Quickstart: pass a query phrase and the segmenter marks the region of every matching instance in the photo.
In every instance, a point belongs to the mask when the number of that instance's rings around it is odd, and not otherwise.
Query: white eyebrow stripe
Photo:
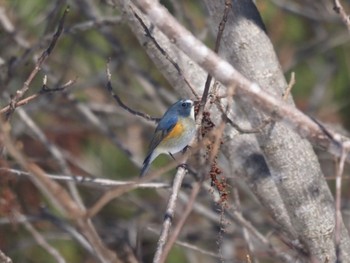
[[[184,102],[193,104],[193,101],[189,99],[187,100],[184,101]]]

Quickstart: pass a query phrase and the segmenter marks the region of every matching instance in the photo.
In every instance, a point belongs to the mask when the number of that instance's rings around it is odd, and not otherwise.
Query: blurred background
[[[24,98],[40,93],[41,95],[19,108],[10,116],[11,133],[20,148],[30,160],[36,163],[47,173],[53,175],[66,175],[67,171],[74,175],[115,180],[131,180],[138,177],[139,168],[135,163],[142,163],[155,123],[136,117],[118,106],[106,89],[106,63],[110,59],[113,89],[128,107],[159,118],[169,105],[178,99],[178,95],[157,70],[127,26],[120,11],[112,1],[104,0],[49,1],[39,0],[0,0],[0,110],[9,104],[10,99],[22,86],[32,71],[39,56],[48,45],[66,6],[70,6],[63,32],[55,48],[31,84]],[[256,2],[287,79],[295,72],[297,80],[292,92],[297,108],[344,135],[349,136],[350,118],[350,34],[338,16],[332,9],[332,1],[320,1],[258,0]],[[35,240],[21,220],[30,222],[47,241],[60,252],[67,262],[94,262],[95,260],[77,240],[76,234],[51,206],[14,161],[7,157],[5,149],[0,161],[0,249],[17,262],[57,262]],[[135,257],[149,263],[152,259],[169,194],[169,187],[157,189],[140,189],[131,191],[112,201],[95,216],[93,221],[101,237],[108,246],[124,257],[123,262],[132,262]],[[209,184],[200,192],[196,206],[180,236],[180,240],[214,254],[207,255],[180,244],[175,245],[167,262],[220,262],[220,257],[231,256],[239,262],[248,262],[246,256],[249,249],[241,226],[233,221],[226,223],[214,189]],[[242,182],[238,182],[228,178],[231,205],[237,208],[239,203],[243,214],[262,234],[268,236],[282,251],[290,249],[271,219]],[[208,29],[208,14],[200,0],[168,0],[161,1],[178,20],[200,39],[210,47],[214,47],[215,39]],[[77,186],[86,206],[91,206],[109,187],[95,184]],[[316,148],[321,164],[333,192],[335,170],[333,157]],[[195,179],[189,174],[185,180],[178,207],[180,215],[188,199],[191,184]],[[263,262],[278,262],[268,253],[257,246],[254,255]],[[349,191],[343,191],[344,219],[350,216]],[[171,186],[174,170],[155,180]],[[163,155],[154,162],[153,169],[164,166],[170,159]],[[51,92],[41,92],[45,74],[48,89],[59,89]],[[47,145],[54,145],[61,157],[53,154]],[[345,189],[350,188],[346,170],[343,184]],[[349,1],[342,1],[346,10],[350,12]],[[61,89],[69,80],[74,82],[63,90]],[[12,209],[22,212],[22,217],[16,216]],[[225,240],[229,247],[218,246]]]

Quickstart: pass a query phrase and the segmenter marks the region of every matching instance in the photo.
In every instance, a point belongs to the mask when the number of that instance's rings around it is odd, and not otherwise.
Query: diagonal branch
[[[235,90],[235,94],[243,100],[273,117],[275,121],[280,121],[286,124],[304,138],[305,137],[315,145],[324,148],[329,152],[336,156],[341,156],[341,150],[336,142],[327,137],[315,122],[306,115],[292,106],[288,105],[282,100],[272,95],[265,91],[257,84],[250,81],[232,67],[229,63],[222,59],[198,40],[187,30],[178,23],[175,18],[171,16],[167,10],[157,2],[149,0],[134,0],[136,4],[163,33],[175,43],[177,47],[190,57],[204,69],[211,74],[219,81],[228,87]],[[350,161],[349,154],[346,161]]]
[[[333,6],[334,4],[333,10],[340,15],[341,18],[343,22],[346,26],[349,32],[350,30],[350,19],[349,15],[345,12],[344,8],[340,2],[339,0],[333,0]]]

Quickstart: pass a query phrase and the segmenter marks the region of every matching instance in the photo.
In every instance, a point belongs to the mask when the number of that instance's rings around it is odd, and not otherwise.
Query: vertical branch
[[[199,193],[203,183],[208,177],[202,176],[199,182],[196,183],[192,190],[190,198],[182,215],[173,232],[165,246],[163,253],[159,261],[161,263],[166,262],[167,255],[169,254],[171,249],[176,241],[182,229],[185,224],[187,219],[191,213],[196,199]],[[215,137],[214,145],[209,158],[209,164],[213,163],[219,151],[219,148],[224,130],[225,126],[225,122],[223,120],[221,123],[213,133]]]
[[[202,182],[197,182],[193,188],[188,202],[184,212],[183,213],[171,236],[170,235],[169,239],[164,248],[164,250],[159,261],[158,262],[162,263],[166,262],[166,259],[172,247],[176,241],[178,236],[179,236],[180,232],[184,225],[187,219],[192,211],[195,200],[199,193],[201,188]]]
[[[242,229],[244,240],[246,241],[248,249],[249,254],[247,254],[247,259],[249,256],[249,261],[247,262],[252,262],[256,263],[258,262],[256,258],[255,257],[251,258],[250,254],[253,253],[254,253],[254,245],[251,239],[250,234],[247,229],[243,226],[241,227],[244,229]],[[239,194],[237,187],[234,187],[233,189],[233,193],[235,205],[235,209],[236,213],[238,213],[242,215],[241,204]],[[254,254],[253,255],[254,257]]]
[[[336,167],[336,212],[335,229],[335,233],[336,255],[336,263],[340,263],[342,262],[340,258],[341,253],[340,249],[341,233],[341,225],[342,220],[341,209],[341,197],[342,177],[344,169],[344,166],[347,154],[349,151],[342,143],[342,153],[337,166]]]
[[[232,8],[232,4],[230,0],[225,0],[225,7],[223,16],[221,21],[219,25],[219,28],[218,33],[216,39],[214,51],[217,54],[219,50],[222,37],[225,27],[230,9]],[[212,75],[209,73],[207,76],[206,83],[205,81],[205,86],[200,103],[199,111],[198,113],[199,119],[201,119],[208,96],[212,78]]]
[[[153,263],[158,263],[162,262],[164,250],[165,245],[168,239],[169,234],[172,223],[174,217],[174,213],[176,208],[176,203],[178,196],[179,191],[184,177],[186,174],[186,170],[184,167],[180,166],[178,169],[174,179],[171,195],[168,204],[164,218],[163,224],[160,236],[157,245],[157,247],[155,255],[153,259]]]

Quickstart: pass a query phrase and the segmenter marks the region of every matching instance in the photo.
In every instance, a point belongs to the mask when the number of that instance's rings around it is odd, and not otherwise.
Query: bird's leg
[[[176,161],[176,160],[172,153],[170,152],[168,152],[170,156],[171,156],[174,161]]]
[[[181,163],[183,164],[179,164],[176,168],[177,170],[180,166],[181,167],[185,169],[188,170],[188,165],[185,163]],[[172,153],[168,152],[170,156],[171,156],[174,161],[177,161],[173,155]]]

